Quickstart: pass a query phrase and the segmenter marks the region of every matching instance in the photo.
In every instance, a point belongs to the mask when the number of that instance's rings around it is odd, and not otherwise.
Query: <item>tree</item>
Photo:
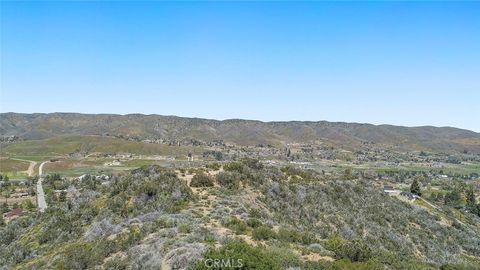
[[[9,190],[6,190],[2,192],[2,194],[5,199],[5,204],[8,204],[8,198],[9,198],[11,194]]]
[[[26,200],[22,203],[22,207],[26,209],[31,210],[35,209],[36,206],[35,206],[31,200]]]
[[[421,192],[420,185],[417,179],[414,179],[411,185],[410,189],[411,193],[415,194],[419,196],[421,196]]]
[[[461,194],[459,190],[457,189],[455,189],[445,195],[444,200],[445,205],[448,205],[454,207],[459,207],[461,202]]]
[[[11,186],[11,184],[9,180],[9,177],[5,175],[4,177],[3,175],[3,187],[9,188],[7,187]]]
[[[466,205],[467,209],[471,210],[472,211],[476,211],[476,201],[474,192],[472,188],[468,188],[466,191]]]

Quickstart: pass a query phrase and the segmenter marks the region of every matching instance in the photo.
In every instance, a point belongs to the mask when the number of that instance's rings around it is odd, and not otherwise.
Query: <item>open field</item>
[[[13,180],[14,179],[24,179],[28,177],[28,174],[26,172],[22,171],[18,172],[19,171],[9,171],[5,172],[1,172],[0,174],[5,175],[3,176],[8,176],[9,178]]]
[[[29,201],[33,204],[35,205],[37,204],[36,197],[34,196],[23,197],[15,198],[9,198],[6,200],[5,197],[0,196],[0,203],[5,203],[5,201],[7,201],[7,205],[8,203],[9,205],[17,203],[20,204],[24,202]]]
[[[186,155],[190,152],[195,153],[202,153],[201,147],[173,146],[132,141],[112,137],[92,136],[67,136],[69,135],[42,140],[37,140],[25,141],[3,147],[0,154],[3,156],[8,156],[23,157],[27,159],[32,157],[36,160],[46,157],[50,157],[63,156],[77,152],[84,153],[109,153],[113,154],[118,153],[126,153],[142,155]]]
[[[51,170],[46,172],[47,174],[50,173],[57,173],[65,177],[76,177],[87,174],[108,174],[114,171],[110,168],[102,167],[76,167],[78,168],[74,168],[62,170]]]
[[[0,174],[7,176],[11,179],[23,179],[27,177],[28,175],[28,170],[30,163],[26,161],[16,160],[7,158],[3,158],[1,159],[0,160]]]
[[[27,170],[29,166],[29,162],[25,161],[16,160],[10,159],[0,159],[0,172],[22,171],[27,171]]]
[[[420,163],[416,164],[401,164],[393,166],[394,165],[380,165],[368,164],[357,165],[349,163],[344,162],[340,162],[333,166],[342,171],[347,168],[366,171],[370,170],[378,172],[405,172],[409,171],[428,172],[434,171],[439,172],[455,174],[461,174],[480,173],[480,164],[442,164],[442,166],[437,167],[433,167],[429,165]],[[322,168],[321,165],[317,167]],[[322,167],[328,167],[327,165]]]
[[[10,158],[13,158],[21,160],[35,161],[38,162],[48,160],[53,158],[56,156],[48,155],[18,155],[12,154],[14,155],[9,155]],[[3,153],[3,149],[2,152],[0,153]]]

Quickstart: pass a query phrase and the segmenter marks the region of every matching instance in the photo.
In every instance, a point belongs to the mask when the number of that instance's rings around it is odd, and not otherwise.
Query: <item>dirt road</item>
[[[13,159],[11,160],[25,161],[30,163],[28,168],[27,171],[28,176],[31,177],[33,176],[35,171],[34,170],[37,163],[37,162],[29,160],[19,159]]]

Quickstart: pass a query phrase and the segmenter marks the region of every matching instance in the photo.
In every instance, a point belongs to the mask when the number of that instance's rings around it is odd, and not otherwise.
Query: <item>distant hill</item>
[[[60,113],[40,114],[0,113],[0,135],[5,136],[15,135],[26,140],[34,140],[50,138],[62,135],[103,135],[108,134],[143,138],[195,139],[205,141],[222,140],[228,143],[243,145],[269,144],[279,146],[295,142],[302,143],[323,142],[329,144],[342,146],[347,149],[355,149],[365,143],[374,143],[396,148],[400,150],[424,150],[448,152],[459,152],[465,150],[472,153],[480,153],[480,133],[467,130],[449,127],[434,127],[430,126],[414,127],[319,121],[315,122],[308,121],[268,122],[235,119],[222,121],[205,119],[169,116],[133,114],[128,115]]]

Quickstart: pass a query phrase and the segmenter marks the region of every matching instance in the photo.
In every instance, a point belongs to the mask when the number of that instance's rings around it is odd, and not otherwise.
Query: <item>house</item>
[[[394,193],[398,192],[392,187],[394,186],[385,185],[383,189],[385,191],[383,192],[390,193]]]
[[[23,209],[21,208],[15,208],[11,210],[11,211],[4,214],[4,218],[7,219],[14,219],[19,217],[23,215]]]
[[[118,159],[116,159],[110,162],[105,163],[104,166],[119,166],[121,165],[121,161]]]
[[[13,198],[17,198],[28,197],[30,194],[27,192],[17,192],[19,193],[15,193],[10,196]]]
[[[418,198],[419,198],[419,196],[410,192],[402,192],[399,194],[405,197],[410,200],[414,200]]]

